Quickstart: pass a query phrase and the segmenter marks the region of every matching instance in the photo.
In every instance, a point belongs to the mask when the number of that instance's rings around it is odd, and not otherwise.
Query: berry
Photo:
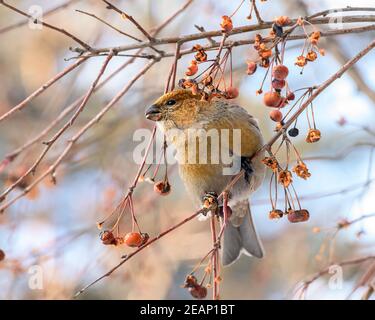
[[[274,67],[272,73],[273,77],[278,80],[285,80],[287,77],[289,73],[289,72],[288,68],[284,65],[278,65]]]
[[[233,24],[231,18],[228,16],[222,16],[222,20],[220,24],[222,32],[227,33],[233,30]]]
[[[108,230],[106,230],[100,233],[100,238],[103,244],[106,245],[114,245],[116,244],[116,240],[112,232]]]
[[[0,261],[3,261],[5,259],[5,255],[6,256],[4,251],[0,249]]]
[[[321,134],[320,130],[316,129],[310,129],[306,138],[306,142],[309,143],[313,143],[318,142],[321,138]]]
[[[229,87],[228,89],[227,87],[226,94],[226,98],[229,99],[233,99],[237,98],[239,94],[239,90],[237,88],[233,87]]]
[[[191,288],[189,288],[189,291],[192,296],[197,299],[204,299],[207,295],[207,288],[199,285],[198,285]]]
[[[252,75],[256,72],[257,68],[257,64],[256,63],[252,61],[248,61],[247,64],[247,71],[246,71],[248,75]]]
[[[274,89],[278,89],[280,90],[284,88],[286,84],[286,81],[284,80],[273,79],[272,82],[272,86]]]
[[[296,210],[289,209],[287,215],[288,215],[288,219],[291,223],[295,223],[307,221],[308,220],[310,216],[308,211],[306,209]]]
[[[168,195],[171,191],[171,187],[168,181],[160,181],[156,183],[155,183],[154,187],[154,191],[159,194],[163,196],[164,196]]]
[[[263,100],[265,105],[269,107],[278,107],[278,106],[282,101],[282,99],[279,93],[275,92],[268,92],[264,94],[264,96]]]
[[[283,116],[282,112],[276,109],[277,110],[274,110],[270,111],[269,115],[271,119],[272,120],[276,122],[281,122],[281,121],[283,117]]]
[[[186,76],[192,76],[196,74],[198,70],[197,60],[196,62],[196,60],[192,60],[185,73]]]
[[[125,244],[130,247],[137,247],[141,246],[144,240],[141,234],[136,232],[132,232],[125,235],[124,240]]]
[[[287,94],[286,100],[287,99],[289,101],[293,101],[295,99],[295,95],[292,91],[288,91]]]
[[[299,131],[298,128],[293,128],[288,131],[289,136],[294,137],[298,136],[299,135]]]
[[[279,219],[283,217],[284,214],[283,211],[276,209],[273,210],[269,212],[269,217],[271,220],[275,219]]]

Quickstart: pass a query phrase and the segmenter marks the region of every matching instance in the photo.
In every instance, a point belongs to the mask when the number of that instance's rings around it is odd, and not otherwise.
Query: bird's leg
[[[222,208],[223,214],[223,222],[219,234],[217,238],[220,246],[220,241],[226,226],[230,215],[231,214],[231,210],[229,206],[228,205],[228,194],[229,193],[225,192],[223,194],[223,204]]]

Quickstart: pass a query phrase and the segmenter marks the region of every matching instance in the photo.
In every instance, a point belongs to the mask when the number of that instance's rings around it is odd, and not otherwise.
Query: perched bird
[[[261,161],[265,155],[261,153],[250,159],[263,145],[263,139],[256,120],[241,107],[221,100],[204,101],[199,94],[194,95],[190,90],[178,89],[160,96],[146,112],[146,118],[157,122],[159,127],[165,135],[168,143],[173,145],[180,156],[177,155],[180,175],[188,191],[197,202],[201,204],[206,195],[220,194],[231,181],[240,169],[244,169],[244,175],[233,187],[229,192],[229,203],[232,213],[225,228],[222,252],[222,265],[228,265],[236,261],[242,252],[249,255],[261,258],[264,254],[262,246],[255,229],[251,215],[248,198],[261,184],[264,178],[265,168]],[[225,172],[225,168],[231,167],[220,157],[224,154],[231,156],[234,162],[239,163],[239,170],[232,172]],[[210,137],[201,149],[198,144],[202,144],[201,140],[187,138],[190,131],[197,132],[197,136],[201,137],[205,135]],[[207,153],[207,161],[199,161],[202,153]],[[187,155],[191,149],[197,153],[192,157]],[[219,133],[216,135],[206,133],[215,130]],[[221,135],[220,132],[230,132],[226,135]],[[219,143],[214,142],[213,138],[218,139]],[[219,162],[215,157],[220,154]],[[235,131],[239,132],[236,137]]]

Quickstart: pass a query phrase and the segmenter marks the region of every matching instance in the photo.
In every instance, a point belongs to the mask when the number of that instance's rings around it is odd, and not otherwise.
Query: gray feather
[[[242,252],[246,254],[260,258],[265,254],[260,240],[255,229],[250,210],[248,199],[232,207],[232,216],[224,231],[224,236],[222,258],[222,264],[226,266],[236,261]]]

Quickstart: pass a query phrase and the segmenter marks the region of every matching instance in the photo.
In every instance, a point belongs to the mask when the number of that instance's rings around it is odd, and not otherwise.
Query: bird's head
[[[160,121],[165,123],[169,127],[174,127],[182,129],[190,127],[200,120],[203,110],[208,108],[210,103],[201,100],[201,96],[198,94],[194,96],[190,90],[178,89],[165,94],[156,100],[152,106],[147,109],[145,114],[147,119],[154,121]]]

